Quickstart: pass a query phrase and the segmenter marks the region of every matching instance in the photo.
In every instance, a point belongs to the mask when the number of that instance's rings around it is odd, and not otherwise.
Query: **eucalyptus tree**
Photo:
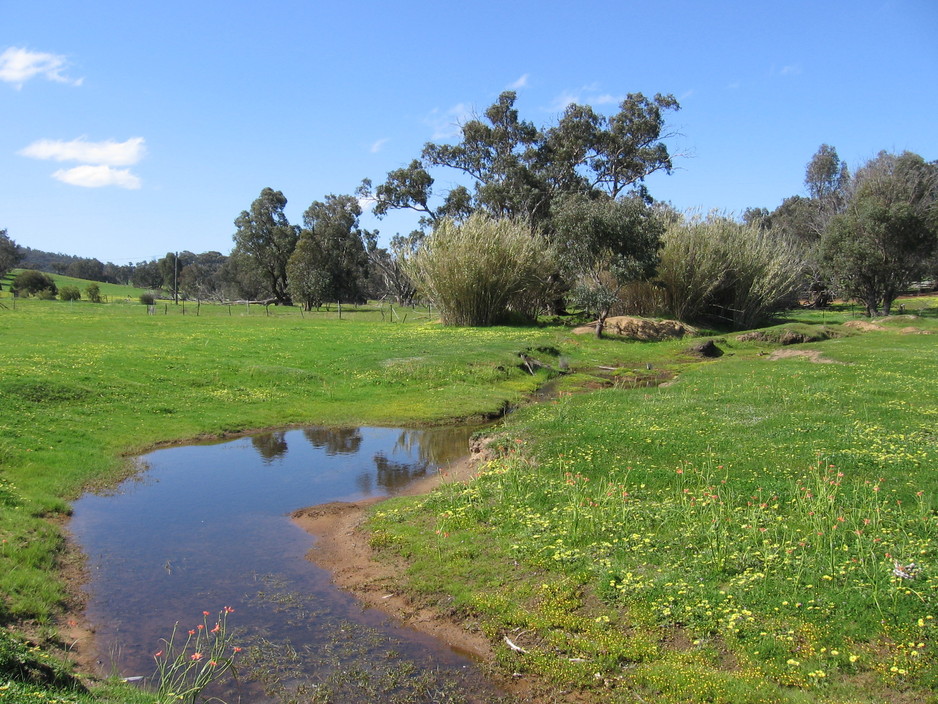
[[[827,272],[845,294],[862,302],[868,315],[889,314],[893,300],[907,287],[925,273],[929,260],[938,248],[938,162],[925,162],[921,156],[908,152],[896,155],[884,151],[858,170],[851,183],[851,193],[843,212],[833,217],[821,240],[820,255]]]
[[[287,274],[287,264],[299,237],[298,228],[290,224],[284,212],[287,200],[283,194],[268,187],[263,189],[259,197],[254,200],[249,211],[244,211],[234,220],[237,230],[233,237],[236,245],[234,252],[245,255],[258,269],[268,288],[269,292],[278,303],[291,304]]]
[[[672,95],[656,95],[650,99],[640,93],[629,94],[620,104],[618,112],[609,117],[596,112],[589,106],[570,104],[555,125],[542,128],[522,119],[515,107],[516,93],[506,90],[482,114],[460,125],[460,140],[454,144],[426,143],[420,157],[406,167],[390,172],[383,184],[375,187],[366,179],[359,194],[372,200],[378,217],[393,209],[411,209],[421,213],[423,227],[433,227],[443,216],[459,220],[481,209],[495,216],[525,219],[535,231],[547,234],[551,229],[551,204],[559,197],[575,194],[620,198],[634,190],[647,197],[642,181],[652,173],[672,170],[672,157],[664,141],[671,136],[665,129],[665,114],[680,107]],[[455,172],[470,185],[460,185],[444,194],[436,194],[430,170],[440,168]]]
[[[295,298],[303,301],[307,309],[327,301],[354,302],[361,300],[363,293],[363,279],[367,277],[368,259],[365,244],[366,232],[359,227],[359,218],[362,211],[358,199],[349,195],[327,195],[324,201],[314,201],[304,213],[304,225],[295,249],[289,260],[288,269],[291,291]]]

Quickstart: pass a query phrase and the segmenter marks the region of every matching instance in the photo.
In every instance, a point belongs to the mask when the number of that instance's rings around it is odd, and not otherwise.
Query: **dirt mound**
[[[855,329],[863,332],[882,331],[886,329],[883,326],[877,323],[859,320],[852,320],[843,323],[843,327]]]
[[[723,350],[716,345],[713,340],[707,340],[707,341],[696,344],[686,350],[694,355],[706,358],[718,358],[724,354]]]
[[[603,333],[643,341],[658,341],[698,334],[696,329],[678,321],[670,320],[657,320],[628,316],[615,316],[607,318]],[[586,334],[595,333],[595,322],[590,324],[578,327],[573,330],[573,334]]]
[[[928,335],[933,333],[927,330],[923,330],[915,327],[910,326],[903,328],[899,331],[902,334],[913,334]]]

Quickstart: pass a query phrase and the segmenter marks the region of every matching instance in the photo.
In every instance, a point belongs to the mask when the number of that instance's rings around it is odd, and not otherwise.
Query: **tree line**
[[[612,116],[601,115],[587,105],[570,104],[555,123],[541,127],[520,118],[512,91],[506,91],[484,112],[461,125],[459,140],[451,144],[428,143],[408,165],[392,171],[377,185],[365,178],[354,194],[326,196],[305,209],[301,224],[290,224],[284,212],[287,201],[283,193],[267,187],[235,220],[234,247],[230,254],[181,252],[123,268],[75,258],[66,263],[66,273],[102,281],[108,277],[199,299],[261,299],[313,308],[328,302],[357,302],[386,296],[407,304],[419,297],[436,303],[447,323],[477,325],[577,308],[596,318],[598,335],[610,313],[621,312],[747,327],[763,321],[774,312],[796,304],[825,305],[837,296],[859,300],[871,315],[890,312],[895,297],[914,282],[938,276],[938,163],[912,153],[881,153],[851,172],[832,146],[822,145],[806,166],[805,194],[788,197],[774,210],[749,207],[740,218],[722,213],[680,213],[650,195],[644,180],[655,172],[671,173],[674,158],[667,145],[666,115],[681,108],[672,95],[629,94]],[[419,228],[380,247],[377,234],[360,226],[363,202],[380,218],[395,209],[419,213]],[[440,173],[459,184],[442,191],[437,185]]]

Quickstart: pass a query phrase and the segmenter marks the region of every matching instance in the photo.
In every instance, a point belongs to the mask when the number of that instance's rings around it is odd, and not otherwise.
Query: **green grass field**
[[[394,500],[378,507],[371,523],[374,545],[408,558],[410,587],[425,600],[469,617],[501,644],[500,659],[508,671],[536,673],[563,689],[580,688],[607,702],[928,702],[938,690],[938,562],[938,376],[938,338],[909,331],[938,332],[934,319],[892,320],[881,330],[858,334],[834,324],[829,332],[845,336],[796,348],[824,355],[818,363],[803,355],[771,359],[777,345],[723,338],[724,358],[685,366],[671,386],[633,390],[628,384],[525,409],[506,420],[497,458],[472,484],[450,486],[426,498]],[[621,361],[630,366],[657,353],[671,359],[674,345],[624,345],[636,355]],[[504,643],[504,636],[528,652],[520,654]]]
[[[508,417],[499,459],[475,483],[380,506],[373,520],[373,543],[408,558],[411,592],[477,621],[500,644],[506,634],[529,652],[522,656],[503,645],[499,660],[510,671],[536,672],[559,689],[581,689],[603,701],[705,702],[767,701],[926,702],[935,688],[935,481],[938,337],[900,332],[909,327],[937,333],[933,299],[915,299],[926,317],[889,322],[883,330],[861,333],[840,326],[854,316],[848,309],[800,315],[786,327],[828,328],[832,339],[802,346],[841,363],[823,364],[796,357],[770,361],[775,344],[723,338],[721,359],[705,362],[686,355],[687,342],[629,343],[571,336],[564,328],[442,329],[421,310],[390,312],[366,307],[312,314],[278,308],[166,307],[149,316],[144,305],[100,305],[0,298],[0,541],[0,621],[51,638],[67,594],[57,576],[64,547],[60,521],[83,488],[111,483],[130,469],[126,458],[160,443],[267,427],[309,423],[406,425],[446,422],[497,412],[548,379],[519,369],[517,352],[533,349],[548,362],[562,356],[577,373],[561,378],[556,401],[522,409]],[[20,680],[0,691],[0,701],[42,700],[125,701],[125,693],[66,694],[46,679],[38,686]],[[0,664],[21,661],[15,643],[0,638]],[[677,373],[670,386],[642,388],[644,377]],[[895,576],[893,559],[912,572],[913,580]],[[567,392],[605,386],[587,395]]]

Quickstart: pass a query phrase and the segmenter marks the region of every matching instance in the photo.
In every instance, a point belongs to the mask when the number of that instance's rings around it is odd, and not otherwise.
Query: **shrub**
[[[551,250],[544,240],[532,234],[527,224],[519,220],[499,219],[477,212],[460,225],[449,219],[442,221],[417,252],[403,260],[405,270],[421,292],[433,301],[440,310],[443,322],[450,325],[487,326],[502,320],[510,310],[532,313],[543,303],[550,300],[551,276],[556,270]]]
[[[102,298],[100,292],[100,286],[96,283],[90,283],[85,289],[86,294],[89,300],[93,303],[102,303]]]
[[[35,270],[26,270],[17,275],[12,284],[11,290],[20,295],[39,295],[43,292],[47,292],[42,297],[49,297],[54,298],[58,292],[55,282],[49,275]]]
[[[140,302],[145,305],[154,305],[155,301],[155,295],[151,292],[144,292],[139,297]]]
[[[735,329],[745,329],[763,321],[772,313],[795,303],[803,279],[804,261],[794,248],[781,238],[774,238],[755,225],[741,224],[723,215],[711,214],[706,217],[695,216],[674,219],[666,229],[658,276],[664,291],[665,308],[669,314],[683,321],[697,321],[708,318],[729,321]]]
[[[63,301],[75,301],[81,299],[81,293],[77,286],[63,286],[59,291],[59,298]]]

